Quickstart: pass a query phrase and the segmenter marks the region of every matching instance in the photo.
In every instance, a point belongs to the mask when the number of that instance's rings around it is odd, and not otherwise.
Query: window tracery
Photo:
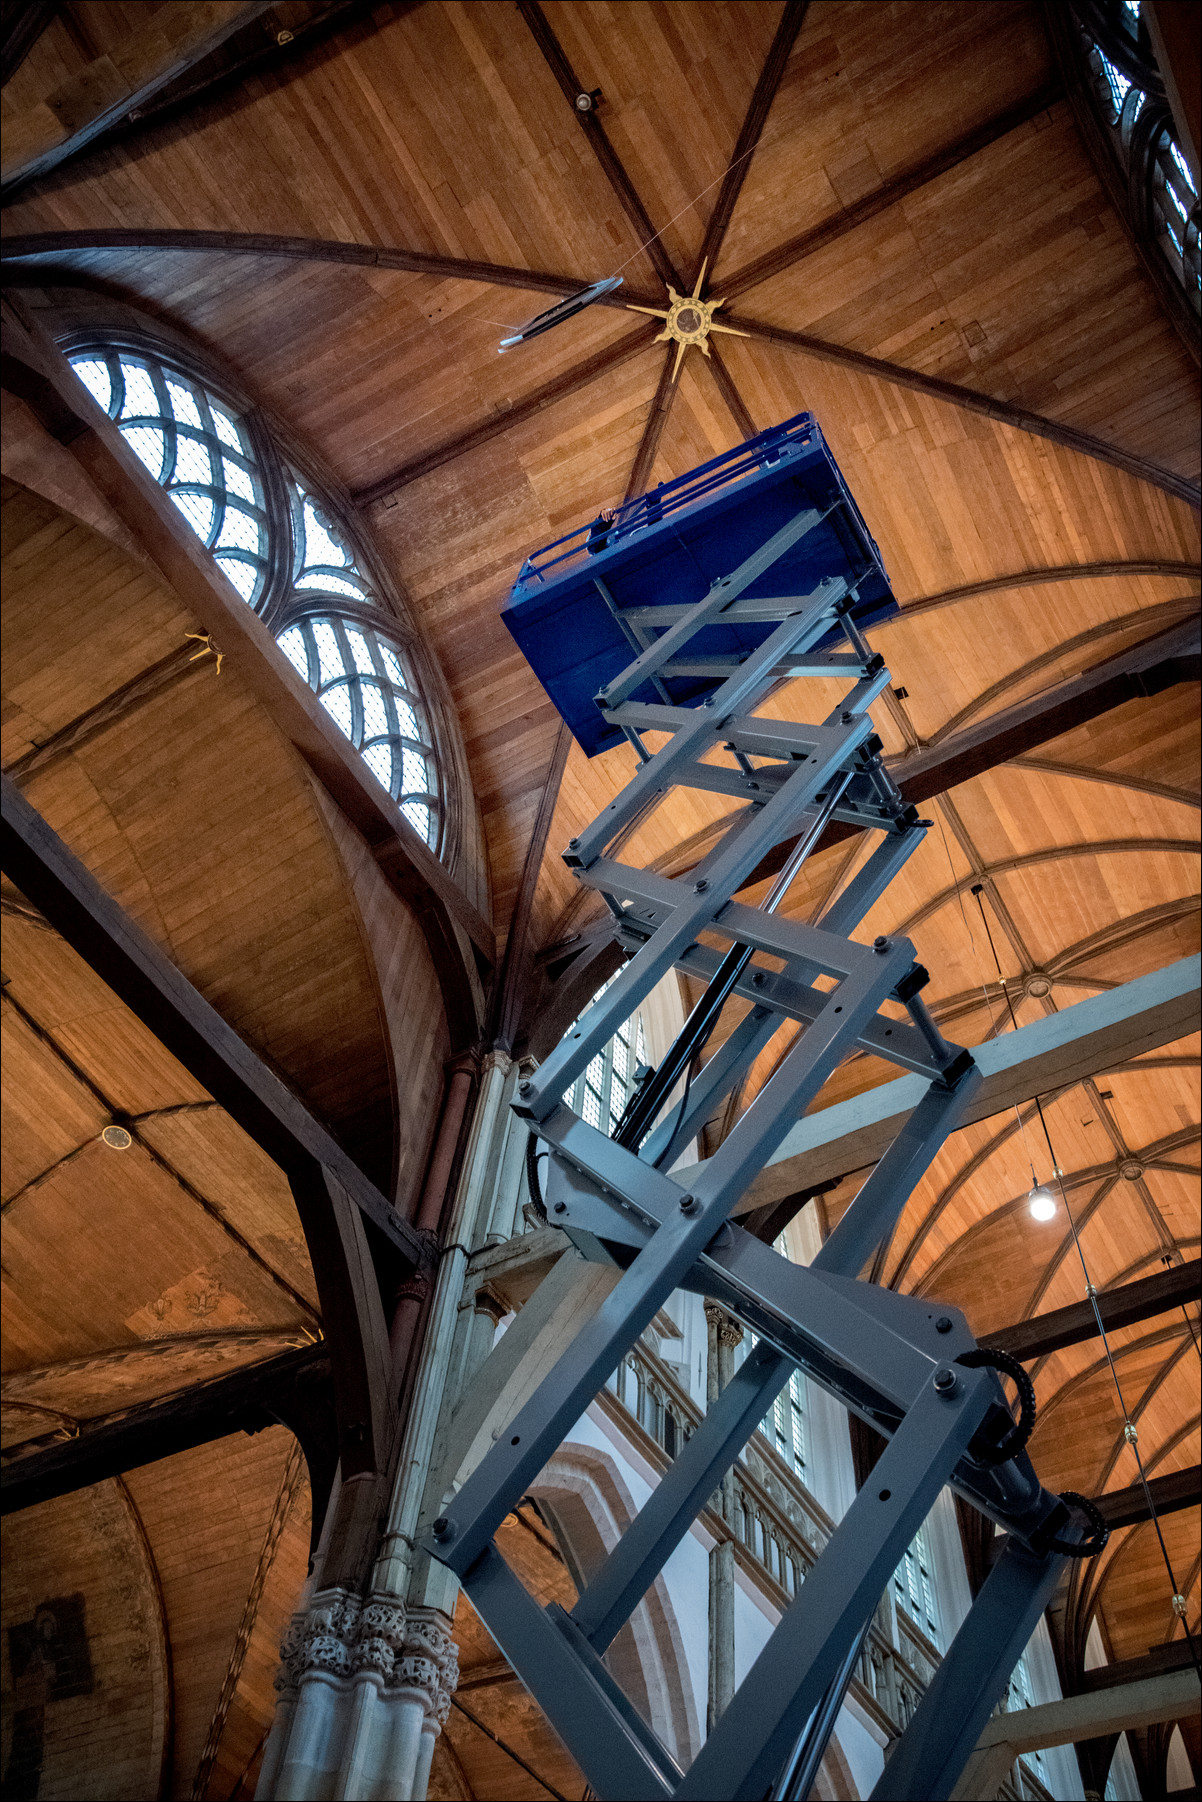
[[[1138,236],[1153,240],[1198,314],[1202,292],[1202,262],[1199,245],[1200,209],[1196,182],[1180,146],[1160,75],[1141,15],[1140,0],[1073,0],[1081,49],[1089,77],[1089,94],[1103,124],[1109,151],[1126,180],[1132,223]]]
[[[170,497],[246,603],[267,619],[282,650],[428,846],[438,852],[442,843],[444,806],[437,749],[413,660],[334,508],[235,407],[189,370],[144,346],[90,342],[67,351],[75,372],[118,426],[135,454]]]

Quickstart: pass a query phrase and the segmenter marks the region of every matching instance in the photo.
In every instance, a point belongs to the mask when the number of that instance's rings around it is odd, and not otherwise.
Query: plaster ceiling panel
[[[146,130],[133,169],[123,148],[95,150],[17,200],[11,225],[20,231],[130,226],[285,233],[412,249],[574,273],[587,282],[607,273],[639,244],[533,38],[510,8],[430,4],[385,21],[361,21],[340,33],[337,54],[313,57],[291,74],[264,75],[241,89],[232,108],[226,95],[194,107],[183,130],[174,122]]]
[[[571,0],[551,0],[544,12],[585,90],[600,86],[604,96],[598,115],[635,188],[652,214],[652,227],[663,230],[661,242],[688,286],[706,227],[781,13],[779,4],[755,0],[750,4],[664,5],[628,0],[583,6]]]
[[[726,240],[718,272],[726,277],[792,236],[813,229],[1035,90],[1048,78],[1048,52],[1034,9],[1026,5],[888,7],[874,2],[811,6],[786,70]]]

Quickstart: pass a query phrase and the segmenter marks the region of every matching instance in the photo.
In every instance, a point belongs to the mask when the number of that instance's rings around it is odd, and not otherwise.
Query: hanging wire
[[[1085,1282],[1086,1292],[1094,1315],[1097,1334],[1101,1341],[1124,1421],[1124,1438],[1135,1458],[1139,1480],[1171,1586],[1173,1612],[1180,1619],[1195,1669],[1202,1675],[1202,1663],[1187,1617],[1187,1599],[1179,1588],[1149,1485],[1138,1443],[1138,1432],[1127,1405],[1102,1316],[1095,1286],[1092,1282],[1075,1220],[1069,1202],[1063,1172],[1056,1157],[1041,1099],[1036,1095],[1034,1101]],[[984,929],[1008,1006],[1013,1027],[1018,1030],[1017,1019],[982,901],[983,884],[977,884],[972,891],[978,903]]]

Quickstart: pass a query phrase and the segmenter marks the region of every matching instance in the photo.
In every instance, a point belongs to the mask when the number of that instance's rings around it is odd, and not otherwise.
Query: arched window
[[[330,502],[282,456],[259,422],[251,423],[238,406],[158,347],[88,341],[67,349],[75,372],[117,425],[132,449],[174,502],[244,601],[265,618],[286,655],[427,845],[436,852],[443,848],[444,802],[436,746],[411,653],[397,621],[366,572],[351,529]]]

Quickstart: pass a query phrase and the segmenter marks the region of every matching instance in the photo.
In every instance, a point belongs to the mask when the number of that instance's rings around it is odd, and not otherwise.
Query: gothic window
[[[635,1086],[636,1072],[646,1061],[646,1048],[641,1016],[636,1013],[618,1031],[606,1046],[594,1056],[584,1072],[563,1095],[564,1102],[588,1124],[612,1137]],[[607,982],[593,998],[590,1007],[607,991]]]
[[[939,1635],[939,1623],[931,1572],[931,1562],[925,1528],[921,1528],[905,1554],[893,1577],[895,1602],[915,1623],[923,1633],[937,1644]]]
[[[1195,180],[1175,135],[1176,130],[1141,13],[1140,0],[1078,0],[1078,43],[1088,75],[1088,92],[1131,201],[1131,222],[1139,239],[1154,241],[1197,314],[1202,287],[1202,267],[1199,250],[1199,198]]]
[[[146,347],[89,342],[68,350],[75,372],[117,425],[131,448],[173,501],[245,602],[265,618],[285,654],[427,845],[436,852],[442,847],[444,810],[438,755],[411,650],[365,569],[351,531],[328,501],[280,455],[262,428],[180,363]]]
[[[761,1429],[787,1467],[800,1477],[805,1473],[805,1445],[802,1379],[797,1371],[791,1375],[788,1384],[775,1400],[772,1412],[765,1420]]]

